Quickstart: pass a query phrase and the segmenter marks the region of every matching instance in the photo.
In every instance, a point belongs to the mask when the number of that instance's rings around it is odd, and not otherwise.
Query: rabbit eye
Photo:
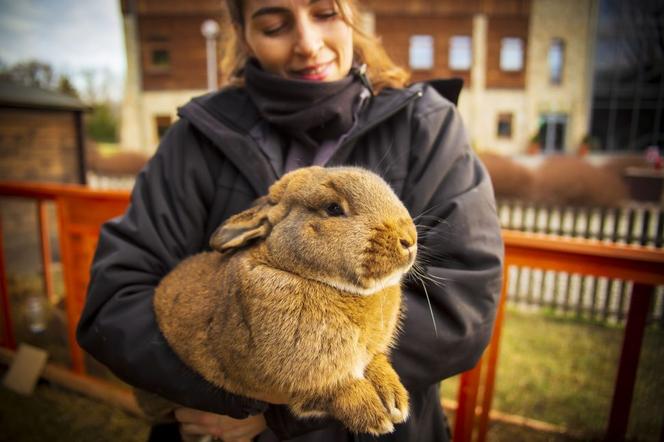
[[[330,203],[326,208],[326,213],[330,216],[336,217],[345,215],[343,208],[337,203]]]

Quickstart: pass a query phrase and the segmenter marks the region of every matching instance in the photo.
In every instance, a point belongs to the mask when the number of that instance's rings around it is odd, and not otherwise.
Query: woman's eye
[[[345,215],[343,208],[337,203],[330,203],[326,208],[326,213],[330,216],[336,217]]]
[[[277,35],[279,33],[285,28],[285,25],[277,25],[279,26],[275,26],[263,29],[263,34],[269,36]]]
[[[317,14],[317,17],[321,19],[330,19],[336,17],[338,14],[336,10],[330,10],[328,11],[323,11]]]

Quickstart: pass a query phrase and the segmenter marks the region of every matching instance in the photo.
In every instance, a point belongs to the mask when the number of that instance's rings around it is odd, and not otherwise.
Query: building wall
[[[479,151],[494,151],[506,154],[516,154],[525,152],[533,135],[539,131],[542,113],[558,113],[567,115],[567,127],[564,145],[567,151],[574,152],[587,131],[590,112],[590,98],[594,44],[594,29],[597,12],[597,0],[533,0],[528,26],[520,25],[520,29],[527,29],[525,69],[518,84],[511,84],[495,76],[495,67],[498,62],[496,44],[498,38],[494,31],[499,28],[503,29],[502,35],[509,36],[513,27],[504,25],[506,18],[488,14],[475,14],[473,24],[473,68],[471,74],[472,82],[470,87],[464,89],[460,98],[459,109],[466,125],[472,145]],[[549,47],[553,38],[561,38],[565,43],[563,79],[560,85],[551,84],[548,57]],[[498,116],[505,113],[512,114],[512,137],[503,139],[497,135]],[[516,23],[519,18],[508,18]]]
[[[367,26],[373,26],[392,58],[401,66],[408,66],[410,36],[424,34],[434,36],[434,67],[430,70],[413,72],[413,81],[420,81],[429,78],[457,76],[464,79],[465,86],[460,98],[459,110],[467,127],[472,145],[479,150],[493,150],[508,154],[523,153],[540,125],[540,116],[545,113],[560,113],[568,115],[565,148],[573,150],[587,131],[589,115],[594,32],[598,0],[417,0],[406,2],[399,0],[364,0],[364,4],[371,13],[367,15]],[[176,1],[136,0],[139,14],[125,14],[125,32],[128,37],[133,31],[136,44],[127,43],[128,64],[129,71],[123,111],[122,145],[152,153],[158,142],[156,116],[170,115],[174,120],[177,107],[187,102],[191,96],[202,94],[205,88],[205,57],[200,25],[207,14],[222,14],[217,3],[206,0],[198,0],[185,7]],[[449,38],[454,35],[472,35],[473,53],[471,71],[453,71],[448,68]],[[499,67],[500,40],[504,37],[521,37],[524,42],[524,69],[518,73],[502,72]],[[172,58],[172,69],[168,74],[147,68],[147,51],[154,42],[167,37],[173,53],[184,52],[182,60]],[[548,49],[553,37],[565,41],[564,75],[560,86],[549,83]],[[497,136],[499,114],[512,114],[512,135],[508,138]]]
[[[192,0],[185,2],[178,0],[123,0],[122,4],[127,60],[127,74],[123,99],[120,144],[126,149],[152,153],[158,144],[157,118],[169,117],[175,122],[177,109],[193,97],[205,93],[207,88],[206,42],[201,33],[201,24],[209,18],[221,23],[222,8],[218,0]],[[151,59],[153,50],[168,50],[170,61],[167,67],[154,66]],[[224,38],[221,31],[218,43]]]
[[[531,135],[537,131],[541,114],[554,112],[568,114],[568,126],[566,144],[570,150],[574,151],[589,128],[594,50],[594,45],[598,0],[538,0],[533,3],[532,20],[528,58],[528,128]],[[547,57],[550,44],[553,38],[560,38],[565,42],[564,68],[561,85],[550,84]]]
[[[387,52],[397,65],[404,66],[409,66],[409,57],[410,37],[414,35],[431,35],[434,40],[434,47],[433,68],[429,70],[412,70],[412,81],[421,81],[426,79],[448,77],[453,76],[463,78],[465,84],[470,85],[470,70],[462,71],[449,69],[449,41],[452,36],[472,36],[472,15],[466,14],[453,17],[445,16],[428,15],[424,17],[380,14],[375,16],[375,31],[381,36]]]
[[[168,15],[139,17],[138,35],[140,43],[140,58],[143,90],[147,91],[164,90],[203,89],[207,88],[206,42],[201,33],[201,26],[204,21],[211,18],[219,20],[222,15],[218,14],[213,16],[200,14],[181,17],[166,16]],[[168,51],[170,61],[168,66],[159,66],[152,63],[153,52],[159,50]]]
[[[79,156],[77,144],[75,113],[71,112],[8,108],[4,107],[0,109],[0,180],[23,180],[74,183],[80,182]]]

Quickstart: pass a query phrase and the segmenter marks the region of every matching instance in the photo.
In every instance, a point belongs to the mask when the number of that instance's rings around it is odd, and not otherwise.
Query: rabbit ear
[[[210,242],[212,249],[222,252],[235,248],[239,248],[243,246],[253,239],[262,238],[266,237],[271,230],[272,224],[268,218],[268,214],[272,206],[267,196],[258,199],[255,205],[250,208],[231,217],[216,230],[211,237]]]

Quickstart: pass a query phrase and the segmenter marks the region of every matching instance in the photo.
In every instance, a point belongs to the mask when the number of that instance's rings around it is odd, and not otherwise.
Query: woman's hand
[[[200,436],[209,435],[224,442],[251,442],[253,438],[262,432],[267,428],[265,419],[262,414],[255,415],[244,419],[235,419],[228,416],[187,408],[179,408],[175,410],[175,416],[180,424],[180,431],[184,441],[196,441],[200,439]]]

